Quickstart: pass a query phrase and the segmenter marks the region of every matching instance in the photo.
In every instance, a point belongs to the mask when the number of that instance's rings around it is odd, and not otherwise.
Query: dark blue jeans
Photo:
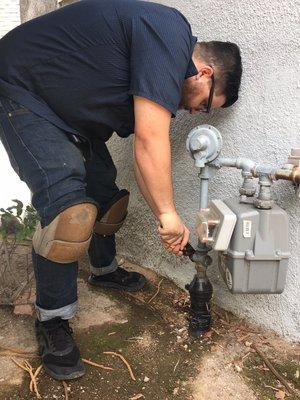
[[[107,148],[105,142],[97,138],[89,137],[91,148],[91,159],[84,159],[81,151],[64,131],[15,102],[11,100],[0,96],[0,138],[8,154],[12,166],[22,181],[27,184],[32,194],[32,202],[43,225],[46,225],[62,210],[74,204],[90,201],[97,203],[101,209],[119,190],[115,183],[117,172]],[[68,318],[74,315],[77,302],[77,279],[78,263],[61,264],[53,262],[38,255],[33,250],[33,262],[35,271],[37,294],[36,306],[42,320],[57,316]],[[114,271],[117,267],[114,235],[105,237],[94,234],[89,249],[89,256],[92,272],[101,275]]]

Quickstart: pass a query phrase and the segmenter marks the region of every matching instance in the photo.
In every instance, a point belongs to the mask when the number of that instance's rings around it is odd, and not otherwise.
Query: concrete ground
[[[223,310],[213,308],[214,326],[201,340],[193,340],[188,336],[186,328],[186,316],[187,298],[186,293],[169,281],[158,276],[149,270],[142,270],[147,277],[149,282],[142,292],[134,294],[129,294],[89,287],[86,281],[88,274],[83,262],[79,280],[79,293],[80,305],[78,314],[72,323],[76,339],[79,344],[83,358],[111,367],[114,370],[104,370],[88,365],[86,375],[81,379],[66,382],[67,398],[71,399],[94,400],[136,400],[140,399],[157,400],[248,400],[297,399],[296,395],[289,395],[288,391],[274,376],[250,345],[254,343],[271,361],[275,367],[285,378],[292,388],[300,388],[300,348],[299,344],[285,342],[274,334],[246,324]],[[29,361],[34,369],[41,363],[36,355],[36,346],[33,326],[35,317],[28,315],[15,315],[10,308],[0,308],[0,400],[31,399],[35,397],[29,390],[29,375],[12,362],[11,354],[20,362]],[[63,385],[49,377],[42,370],[37,379],[39,391],[42,399],[66,399]],[[136,380],[132,379],[126,366],[119,357],[103,353],[109,351],[123,355],[130,365]],[[125,266],[129,269],[141,270],[142,269],[126,261]],[[21,357],[16,355],[16,351],[25,351],[29,353]],[[149,301],[156,292],[156,297]]]

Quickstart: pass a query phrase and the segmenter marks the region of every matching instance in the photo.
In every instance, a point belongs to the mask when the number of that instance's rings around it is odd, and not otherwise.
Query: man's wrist
[[[171,215],[176,214],[177,216],[177,212],[175,207],[172,207],[172,208],[165,210],[159,212],[158,217],[159,218],[163,217],[167,215]]]

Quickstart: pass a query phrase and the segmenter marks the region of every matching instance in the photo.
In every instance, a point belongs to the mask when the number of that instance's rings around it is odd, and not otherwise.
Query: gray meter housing
[[[239,198],[224,199],[224,203],[237,215],[237,221],[228,248],[227,252],[219,252],[219,269],[229,289],[233,293],[282,293],[285,285],[287,272],[288,260],[290,256],[289,247],[289,226],[287,213],[277,205],[268,210],[263,210],[255,208],[251,202],[241,203]]]

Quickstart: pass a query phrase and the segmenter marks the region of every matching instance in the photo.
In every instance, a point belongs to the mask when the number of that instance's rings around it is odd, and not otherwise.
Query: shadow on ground
[[[114,368],[111,372],[87,365],[86,375],[79,380],[67,382],[69,399],[96,400],[127,400],[131,399],[166,400],[176,399],[185,400],[261,400],[286,398],[293,400],[296,396],[288,396],[288,392],[272,374],[250,346],[255,341],[294,388],[299,388],[299,345],[285,342],[273,334],[249,325],[222,310],[214,308],[214,328],[200,340],[193,340],[187,335],[185,310],[187,300],[186,293],[165,278],[161,283],[161,277],[148,270],[143,270],[150,282],[142,292],[135,294],[128,294],[92,288],[87,285],[87,273],[83,264],[79,281],[79,296],[80,306],[78,315],[72,323],[83,358]],[[10,308],[0,310],[1,323],[0,348],[21,349],[32,352],[36,352],[33,326],[34,318],[29,316],[18,316],[13,314]],[[0,356],[0,400],[31,399],[35,397],[29,390],[29,376],[13,363],[9,356]],[[64,389],[61,383],[53,380],[42,371],[38,378],[38,386],[42,399],[65,399]],[[131,379],[127,366],[117,357],[103,353],[107,351],[122,354],[131,366],[136,380]],[[38,357],[27,358],[35,370],[40,363]],[[125,267],[136,270],[140,268],[127,262]],[[159,292],[157,289],[159,281],[161,284]],[[18,357],[19,362],[25,358]],[[155,298],[149,301],[156,294]]]

